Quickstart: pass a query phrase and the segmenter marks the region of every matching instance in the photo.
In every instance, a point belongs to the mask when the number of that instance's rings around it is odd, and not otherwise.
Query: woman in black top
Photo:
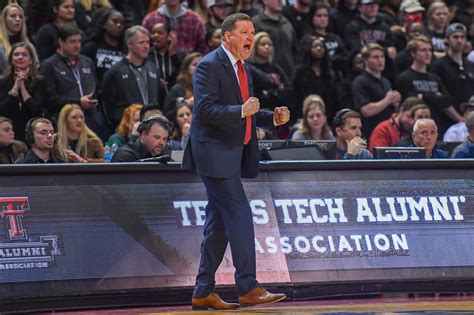
[[[8,56],[14,44],[21,41],[31,44],[27,36],[26,19],[22,7],[17,4],[13,3],[6,6],[5,7],[2,12],[2,16],[0,19],[0,77],[8,66]]]
[[[17,139],[24,141],[25,137],[25,125],[27,121],[33,117],[44,116],[44,108],[47,99],[46,90],[46,83],[42,76],[39,75],[34,61],[35,57],[33,48],[25,42],[20,42],[12,46],[8,59],[10,65],[5,72],[5,77],[0,80],[0,112],[4,116],[9,118],[13,121],[14,130]]]
[[[194,52],[187,55],[183,60],[178,76],[176,80],[177,83],[173,86],[166,97],[164,107],[164,114],[171,122],[173,119],[173,114],[176,106],[184,102],[194,106],[194,99],[192,85],[192,77],[197,65],[202,58],[202,54],[198,52]]]
[[[309,41],[303,47],[304,51],[303,62],[297,66],[293,74],[293,86],[296,103],[294,113],[292,111],[292,122],[302,117],[303,100],[310,94],[317,94],[322,97],[326,106],[326,112],[329,123],[338,109],[336,101],[336,83],[334,77],[334,73],[331,68],[331,64],[324,43],[321,39],[317,38]]]
[[[90,34],[82,46],[81,53],[87,56],[93,60],[96,67],[97,81],[101,83],[105,72],[118,62],[122,60],[124,47],[123,42],[123,35],[125,30],[124,26],[124,17],[121,12],[108,8],[100,8],[94,13],[92,21]]]
[[[342,75],[348,56],[348,52],[341,37],[338,35],[329,31],[329,16],[330,6],[324,3],[319,3],[312,7],[309,14],[311,17],[308,24],[305,29],[301,42],[306,41],[308,36],[312,37],[313,39],[318,38],[323,41],[328,55],[331,61],[333,69],[338,73]]]
[[[53,0],[53,14],[54,18],[52,22],[44,25],[37,31],[35,42],[37,51],[40,62],[46,59],[55,53],[58,47],[57,33],[59,26],[65,23],[74,21],[75,15],[75,6],[73,0]]]
[[[272,84],[270,89],[266,89],[259,85],[260,81],[254,80],[254,86],[255,96],[259,99],[262,108],[272,109],[277,106],[285,105],[291,108],[293,95],[292,94],[291,82],[284,72],[282,68],[273,62],[273,43],[268,33],[264,32],[260,32],[255,35],[254,46],[250,56],[247,61],[254,66],[268,75],[271,79]]]
[[[155,64],[160,73],[160,96],[159,103],[163,104],[166,97],[169,91],[175,84],[182,61],[185,56],[184,52],[177,51],[177,33],[171,30],[169,24],[165,23],[158,23],[153,26],[151,34],[151,38],[153,45],[150,51],[148,60]]]

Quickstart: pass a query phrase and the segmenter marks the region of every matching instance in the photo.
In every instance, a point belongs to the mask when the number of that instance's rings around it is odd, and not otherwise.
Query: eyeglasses
[[[21,57],[19,56],[26,57],[30,57],[30,53],[25,51],[26,52],[15,52],[13,53],[13,57]]]

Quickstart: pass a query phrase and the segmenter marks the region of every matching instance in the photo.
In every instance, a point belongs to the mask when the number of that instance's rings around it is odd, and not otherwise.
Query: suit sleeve
[[[241,124],[242,118],[241,119],[242,105],[240,104],[233,105],[221,104],[218,103],[220,93],[228,93],[232,91],[221,91],[222,87],[221,79],[219,73],[221,72],[216,68],[215,63],[205,62],[201,62],[197,67],[193,76],[193,88],[195,99],[195,108],[194,113],[201,122],[220,125],[225,124]]]

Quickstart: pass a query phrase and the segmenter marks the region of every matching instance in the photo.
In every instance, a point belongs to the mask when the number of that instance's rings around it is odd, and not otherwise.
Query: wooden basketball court
[[[112,315],[135,314],[168,314],[179,315],[192,314],[196,315],[209,314],[240,314],[244,315],[263,314],[287,315],[320,314],[346,314],[350,313],[363,314],[396,314],[400,313],[407,314],[445,314],[474,313],[474,296],[465,294],[454,296],[436,296],[436,295],[421,297],[394,296],[360,299],[340,299],[285,302],[248,308],[243,308],[239,310],[223,312],[219,311],[192,311],[190,306],[151,307],[96,310],[71,311],[65,312],[54,312],[55,315]],[[49,312],[33,313],[39,315],[54,314]]]

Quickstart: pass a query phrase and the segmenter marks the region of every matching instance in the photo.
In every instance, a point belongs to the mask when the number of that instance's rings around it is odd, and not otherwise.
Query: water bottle
[[[104,149],[104,162],[110,162],[112,158],[113,154],[112,155],[111,147],[107,145],[106,145]]]
[[[119,146],[115,143],[113,143],[110,149],[111,155],[111,159],[112,159],[116,151],[118,150]]]

